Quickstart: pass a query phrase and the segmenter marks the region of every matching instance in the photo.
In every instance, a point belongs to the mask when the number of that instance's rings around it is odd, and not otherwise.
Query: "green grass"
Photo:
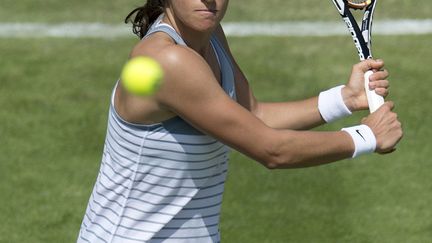
[[[428,110],[431,97],[427,63],[431,63],[432,52],[429,47],[432,36],[376,37],[377,55],[385,57],[392,76],[391,98],[395,100],[398,112],[405,128],[405,136],[396,153],[386,156],[373,155],[315,168],[283,171],[268,171],[248,158],[233,152],[223,208],[221,227],[223,242],[424,242],[432,237],[432,211],[429,206],[432,200],[430,178],[431,170],[429,165],[431,154],[428,145],[432,132],[427,124],[432,124],[432,117]],[[2,196],[0,211],[0,242],[74,242],[98,169],[105,132],[108,103],[111,88],[134,40],[52,39],[25,40],[3,39],[0,43],[1,60],[0,111],[2,145],[0,149],[0,192]],[[344,82],[353,63],[358,60],[348,37],[310,38],[230,38],[231,47],[261,100],[275,101],[307,97],[315,94],[320,90]],[[343,126],[358,123],[363,113],[321,129],[338,129]],[[406,47],[415,47],[415,55]]]
[[[223,242],[261,242],[332,243],[336,242],[417,243],[429,242],[432,237],[432,186],[430,182],[432,153],[430,147],[432,117],[429,106],[432,99],[429,66],[432,62],[431,35],[420,36],[374,37],[375,56],[384,58],[391,73],[391,99],[395,101],[398,114],[404,126],[405,136],[395,153],[386,156],[372,155],[307,169],[270,171],[236,152],[232,153],[223,206],[221,228]],[[0,39],[0,143],[0,242],[58,243],[75,241],[84,212],[99,166],[106,127],[106,121],[110,91],[136,39],[49,39]],[[320,38],[312,37],[293,38],[271,37],[230,38],[231,48],[249,79],[259,99],[269,101],[292,100],[316,95],[319,91],[345,82],[352,64],[358,61],[350,36]],[[0,9],[0,22],[10,21],[33,22],[97,21],[112,23],[120,23],[125,14],[143,1],[73,1],[69,2],[28,0],[16,1],[4,0]],[[232,11],[228,13],[227,21],[252,20],[259,21],[258,13],[263,13],[262,20],[338,20],[333,5],[324,1],[299,1],[298,9],[290,8],[292,1],[273,0],[263,1],[238,1],[230,1]],[[405,11],[389,8],[377,13],[380,18],[426,18],[431,11],[430,1],[420,0],[410,4],[406,1],[399,1]],[[319,129],[337,130],[344,126],[357,124],[366,112],[361,113]]]
[[[1,224],[0,229],[0,242],[71,242],[76,237],[77,223],[82,219],[83,199],[89,197],[88,188],[94,182],[103,143],[109,88],[124,60],[120,53],[110,53],[103,51],[116,46],[119,50],[127,45],[125,41],[121,43],[80,40],[0,40],[0,50],[2,56],[0,76],[2,80],[0,87],[0,104],[2,108],[0,112],[0,135],[2,142],[0,164],[0,189],[2,196],[0,211]],[[100,49],[104,44],[106,48]]]
[[[268,172],[237,154],[233,156],[231,166],[231,175],[228,180],[222,223],[223,239],[227,242],[410,242],[428,242],[432,236],[432,211],[429,206],[432,198],[428,193],[432,188],[429,182],[431,153],[428,146],[432,134],[427,124],[432,124],[432,115],[427,110],[432,96],[429,91],[428,74],[428,66],[422,64],[432,61],[431,51],[427,48],[432,36],[419,37],[376,37],[375,46],[379,55],[387,60],[387,66],[392,76],[391,98],[396,102],[396,109],[404,125],[405,137],[394,154],[384,156],[374,155],[310,169]],[[318,44],[314,38],[280,38],[272,39],[248,38],[247,45],[255,46],[254,50],[268,50],[257,54],[248,52],[243,39],[235,39],[232,43],[240,62],[246,69],[259,98],[266,100],[282,100],[293,97],[297,98],[310,96],[322,89],[341,82],[346,76],[350,66],[357,58],[351,49],[349,39],[341,38],[320,38]],[[327,129],[338,129],[343,126],[358,123],[364,113],[340,122],[323,127]],[[416,46],[416,55],[411,54],[412,49],[403,47]]]
[[[130,0],[114,1],[94,0],[90,1],[80,0],[69,1],[47,0],[2,0],[0,11],[0,22],[67,22],[71,21],[86,22],[94,22],[121,23],[126,15],[134,8],[142,5],[145,0]],[[337,14],[334,6],[331,0],[309,1],[275,0],[255,0],[251,1],[245,0],[232,0],[225,21],[269,21],[292,20],[337,20]],[[378,5],[376,19],[397,18],[431,18],[432,4],[429,0],[404,1],[391,0],[380,0]]]

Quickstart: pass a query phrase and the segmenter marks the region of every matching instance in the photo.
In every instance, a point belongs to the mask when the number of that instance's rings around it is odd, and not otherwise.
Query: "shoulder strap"
[[[222,78],[222,87],[229,96],[235,100],[237,100],[235,86],[234,67],[232,61],[223,46],[214,34],[213,33],[211,40],[212,46],[213,46],[217,56],[221,70]]]
[[[186,46],[186,44],[179,34],[175,31],[175,29],[169,25],[164,23],[161,23],[162,17],[163,19],[163,13],[153,24],[149,29],[149,30],[144,37],[145,38],[150,35],[156,32],[163,32],[169,35],[177,44]]]

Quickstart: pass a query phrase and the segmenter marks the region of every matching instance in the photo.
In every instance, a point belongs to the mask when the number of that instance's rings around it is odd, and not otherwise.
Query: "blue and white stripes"
[[[97,181],[90,199],[80,234],[79,242],[155,242],[168,239],[177,242],[182,240],[202,242],[219,242],[218,226],[224,183],[227,171],[227,158],[228,150],[226,146],[207,136],[199,133],[178,117],[154,126],[136,126],[132,124],[126,124],[116,113],[112,105],[110,111],[106,142],[101,166]]]

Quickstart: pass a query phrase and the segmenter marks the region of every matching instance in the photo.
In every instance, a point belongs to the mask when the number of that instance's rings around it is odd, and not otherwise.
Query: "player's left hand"
[[[370,89],[374,89],[377,94],[386,97],[389,92],[389,82],[387,79],[389,75],[388,71],[384,69],[384,61],[379,59],[375,60],[373,59],[369,59],[358,63],[353,66],[350,78],[347,84],[342,90],[342,96],[347,107],[352,111],[356,111],[361,110],[368,109],[368,105],[367,98],[364,88],[364,74],[368,71],[372,69],[374,73],[370,77],[370,81],[369,85]]]

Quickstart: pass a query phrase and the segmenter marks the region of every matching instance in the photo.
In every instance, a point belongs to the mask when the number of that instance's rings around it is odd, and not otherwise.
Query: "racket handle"
[[[364,76],[365,83],[364,81],[365,89],[365,91],[366,93],[369,106],[370,113],[371,113],[377,110],[380,106],[384,104],[384,98],[376,93],[375,90],[370,90],[369,87],[369,80],[371,74],[372,76],[373,72],[374,71],[367,71]]]

